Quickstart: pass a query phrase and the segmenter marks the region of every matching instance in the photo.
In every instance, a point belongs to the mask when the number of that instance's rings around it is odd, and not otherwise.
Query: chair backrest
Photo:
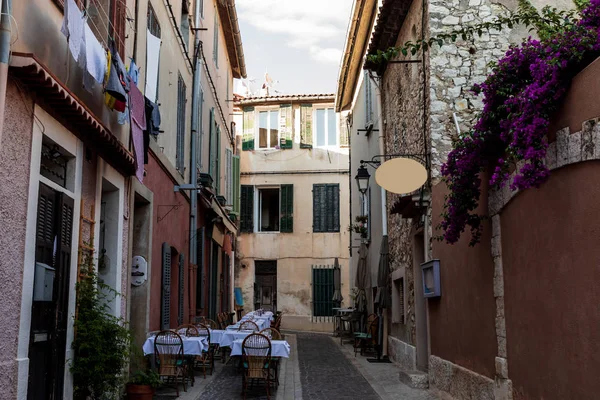
[[[282,340],[282,336],[280,332],[276,329],[271,327],[267,328],[266,328],[259,332],[259,333],[264,335],[268,337],[272,340]]]
[[[184,324],[179,326],[176,330],[176,331],[179,335],[183,335],[191,337],[198,336],[198,332],[197,327],[191,324]]]
[[[159,369],[159,375],[164,376],[176,376],[178,368],[183,362],[184,358],[183,345],[183,341],[181,337],[178,333],[168,330],[166,331],[162,331],[157,334],[154,340],[155,361]]]
[[[211,329],[219,329],[219,327],[217,323],[213,320],[209,319],[204,319],[206,320],[202,323],[207,326]]]
[[[375,344],[378,340],[378,336],[379,320],[377,316],[375,316],[375,318],[370,321],[368,327],[368,334],[370,334],[371,339]],[[369,318],[371,317],[370,315]]]
[[[268,368],[271,356],[271,343],[268,337],[259,333],[253,333],[246,337],[242,343],[242,363],[247,377],[252,378],[263,378],[266,376],[264,370]]]
[[[196,327],[198,334],[199,337],[206,337],[209,345],[210,347],[210,328],[206,325],[202,324],[198,324]]]
[[[246,330],[251,330],[256,332],[259,331],[258,325],[252,321],[245,321],[241,322],[238,329],[239,331]]]

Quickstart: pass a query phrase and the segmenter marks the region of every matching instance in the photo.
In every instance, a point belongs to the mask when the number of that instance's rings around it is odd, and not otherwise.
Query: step
[[[429,385],[428,374],[424,372],[415,370],[401,370],[399,373],[399,378],[401,382],[408,386],[412,388],[419,389],[428,389]]]

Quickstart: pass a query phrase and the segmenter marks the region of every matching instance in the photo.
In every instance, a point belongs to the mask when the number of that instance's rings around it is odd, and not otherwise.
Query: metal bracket
[[[160,205],[157,207],[157,222],[160,222],[166,218],[168,214],[172,212],[174,210],[178,210],[182,205],[180,202],[179,204],[173,205]],[[170,208],[162,217],[158,215],[159,214],[158,211],[159,211],[161,207],[170,207]]]
[[[381,158],[385,161],[389,159],[396,158],[400,157],[413,159],[424,164],[427,167],[428,154],[408,153],[402,153],[400,154],[395,154],[377,155],[373,156],[370,161],[362,160],[360,162],[361,165],[368,165],[376,169],[381,165],[381,161],[377,160]]]
[[[178,192],[182,190],[197,190],[199,189],[197,185],[191,184],[185,184],[181,185],[175,185],[174,188],[174,192]]]

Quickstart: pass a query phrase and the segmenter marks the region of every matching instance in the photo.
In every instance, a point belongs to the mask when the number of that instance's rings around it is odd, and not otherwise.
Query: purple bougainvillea
[[[482,216],[475,213],[480,196],[480,173],[485,170],[490,171],[489,184],[498,188],[508,183],[513,190],[537,187],[546,181],[550,173],[544,163],[547,146],[546,136],[552,114],[556,111],[565,95],[572,78],[584,67],[600,55],[600,0],[591,0],[589,6],[582,11],[581,19],[553,37],[540,41],[529,38],[519,46],[512,47],[498,63],[484,82],[474,87],[474,92],[483,94],[484,109],[473,129],[456,141],[441,172],[450,192],[446,198],[445,209],[441,225],[444,240],[451,244],[456,243],[468,225],[471,231],[471,246],[479,242],[482,226]],[[510,168],[515,168],[514,178],[510,181]],[[517,161],[522,161],[517,168]]]

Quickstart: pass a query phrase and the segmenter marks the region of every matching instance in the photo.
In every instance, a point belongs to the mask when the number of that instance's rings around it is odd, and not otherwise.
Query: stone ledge
[[[399,373],[399,381],[412,388],[419,389],[429,389],[429,378],[428,374],[420,371],[412,370],[408,371],[402,370]]]
[[[494,380],[484,376],[436,356],[430,356],[429,370],[430,386],[447,393],[455,398],[461,399],[494,400],[494,394],[495,384]]]
[[[402,341],[392,336],[388,336],[388,353],[391,360],[397,364],[402,368],[409,370],[416,370],[416,347]]]

